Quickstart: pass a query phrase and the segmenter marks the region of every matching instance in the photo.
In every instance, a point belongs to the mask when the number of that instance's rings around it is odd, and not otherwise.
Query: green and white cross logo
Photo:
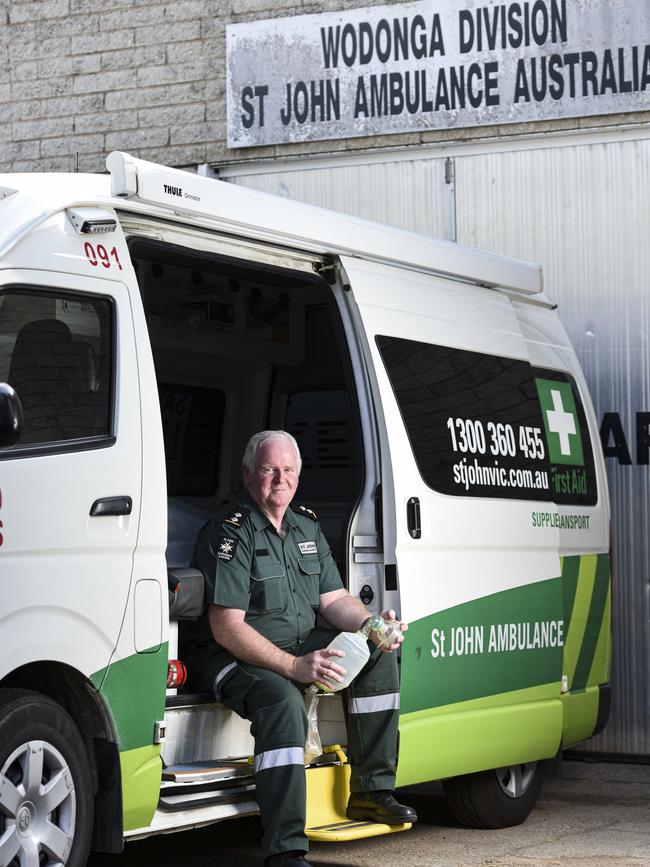
[[[551,463],[578,465],[585,465],[577,410],[570,383],[544,379],[535,379],[541,406],[549,454]]]

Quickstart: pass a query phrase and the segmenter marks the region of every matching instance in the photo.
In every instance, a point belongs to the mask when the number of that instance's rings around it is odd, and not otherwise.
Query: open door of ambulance
[[[549,489],[549,470],[539,398],[524,339],[510,301],[504,293],[445,278],[359,259],[341,258],[352,289],[347,301],[362,338],[381,442],[383,545],[387,582],[397,580],[401,616],[411,624],[402,651],[399,785],[552,757],[558,748],[562,723],[560,696],[563,633],[558,532],[553,526],[534,527],[532,512],[556,513]]]

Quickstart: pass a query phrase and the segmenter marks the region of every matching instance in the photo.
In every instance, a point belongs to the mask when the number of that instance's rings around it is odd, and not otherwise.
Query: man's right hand
[[[291,675],[291,679],[301,683],[309,683],[317,681],[334,688],[336,683],[342,683],[347,670],[333,662],[333,658],[346,656],[344,651],[326,648],[295,658]]]

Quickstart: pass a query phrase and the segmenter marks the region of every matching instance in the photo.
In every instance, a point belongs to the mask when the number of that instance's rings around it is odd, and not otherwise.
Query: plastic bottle
[[[331,641],[327,648],[329,650],[341,650],[346,655],[342,658],[334,657],[333,661],[345,669],[346,673],[343,677],[342,682],[332,681],[330,685],[316,681],[315,686],[328,692],[335,692],[346,688],[359,673],[369,659],[370,653],[367,643],[370,633],[375,630],[380,634],[386,624],[380,615],[373,615],[357,633],[341,632]]]

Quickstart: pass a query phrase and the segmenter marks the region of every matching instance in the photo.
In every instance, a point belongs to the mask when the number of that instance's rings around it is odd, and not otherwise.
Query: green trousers
[[[280,675],[267,669],[231,659],[216,675],[214,692],[223,704],[251,722],[251,732],[255,741],[254,759],[256,791],[264,832],[262,843],[264,857],[289,850],[308,851],[308,842],[305,833],[306,791],[304,763],[304,745],[308,728],[302,688]],[[396,653],[385,654],[372,644],[370,660],[343,695],[348,738],[348,755],[351,766],[351,791],[365,791],[394,788],[397,759],[397,741],[399,706],[399,684]],[[302,645],[293,649],[294,655],[303,655],[327,646],[338,632],[316,627]]]

